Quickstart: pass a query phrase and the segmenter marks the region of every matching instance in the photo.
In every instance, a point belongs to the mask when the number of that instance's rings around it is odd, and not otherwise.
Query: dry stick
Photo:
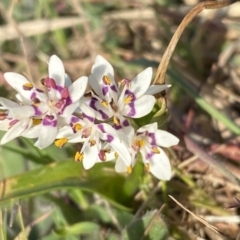
[[[164,54],[158,67],[156,75],[153,84],[159,83],[157,84],[164,84],[165,82],[165,77],[167,69],[170,59],[177,44],[184,30],[189,24],[195,16],[201,12],[206,9],[216,9],[225,7],[230,5],[240,0],[219,0],[215,1],[210,1],[202,2],[195,6],[184,18],[181,23],[178,27],[171,40]]]
[[[12,18],[12,14],[14,7],[16,3],[16,0],[12,0],[9,10],[5,14],[5,8],[3,4],[1,2],[0,4],[0,8],[1,12],[6,20],[12,25],[18,34],[20,39],[22,49],[26,64],[27,68],[28,79],[32,82],[32,75],[30,69],[29,62],[27,57],[27,53],[24,41],[24,37],[23,33],[22,33],[14,19]]]

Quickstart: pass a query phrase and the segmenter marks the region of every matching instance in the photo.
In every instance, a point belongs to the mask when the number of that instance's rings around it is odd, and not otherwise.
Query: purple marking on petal
[[[101,115],[104,120],[105,120],[109,119],[109,117],[105,112],[101,110],[97,110]]]
[[[91,98],[89,105],[89,106],[95,110],[96,112],[97,110],[97,109],[95,105],[95,104],[98,100],[95,98]]]
[[[135,116],[136,112],[134,104],[134,101],[128,104],[130,108],[130,110],[128,114],[126,114],[130,117],[131,117]]]
[[[104,126],[102,124],[98,124],[97,126],[101,132],[105,133]]]
[[[65,87],[61,90],[60,94],[61,92],[61,97],[65,99],[69,97],[69,92],[67,87]]]
[[[32,92],[31,96],[30,97],[31,100],[36,98],[36,92]]]
[[[101,161],[105,161],[106,159],[106,155],[104,151],[102,150],[100,150],[98,154],[99,158]]]
[[[61,92],[64,87],[60,86],[61,85],[56,85],[56,90],[60,92],[61,94]]]
[[[102,93],[104,97],[106,94],[107,94],[109,89],[108,90],[108,86],[104,86],[102,89]]]
[[[34,115],[37,116],[42,115],[42,113],[37,106],[32,105],[32,106],[34,109]]]
[[[153,152],[149,152],[151,153],[147,153],[146,158],[147,160],[152,158],[152,156],[156,153]]]
[[[111,143],[114,139],[114,137],[110,135],[107,135],[107,140],[105,140],[109,143]]]
[[[57,125],[57,120],[54,120],[54,116],[52,115],[46,115],[45,118],[43,118],[42,122],[43,126],[49,126],[56,127]]]
[[[150,142],[151,145],[157,145],[156,142],[156,138],[154,133],[148,133],[147,136],[150,137],[151,141]]]
[[[79,121],[79,118],[75,116],[72,116],[71,119],[71,123],[75,123]]]
[[[13,119],[13,120],[9,122],[9,126],[11,127],[16,124],[19,120],[15,119]]]
[[[117,90],[115,85],[111,85],[110,88],[112,90],[116,92],[117,92]]]
[[[72,103],[72,101],[70,97],[65,98],[67,99],[60,99],[58,102],[58,103],[54,105],[61,110],[57,113],[60,115],[63,113],[67,106],[71,105]],[[58,104],[59,102],[59,105],[56,105]]]
[[[128,89],[126,89],[125,94],[126,95],[131,95],[132,97],[132,101],[135,101],[136,99],[136,97],[134,93]]]
[[[122,129],[122,126],[120,125],[113,124],[113,128],[116,130],[118,130]]]
[[[43,93],[44,91],[40,89],[36,88],[36,91],[40,93]]]
[[[128,127],[130,125],[128,120],[126,119],[125,119],[122,124],[124,127]]]
[[[88,119],[90,122],[94,122],[95,118],[92,117],[87,115],[84,113],[82,114],[83,118],[84,118]]]

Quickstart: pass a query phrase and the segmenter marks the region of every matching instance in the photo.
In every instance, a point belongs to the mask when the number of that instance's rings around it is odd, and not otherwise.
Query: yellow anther
[[[138,147],[141,148],[145,145],[145,141],[143,140],[138,140],[137,143]]]
[[[160,150],[156,147],[152,147],[153,152],[157,154],[161,153],[160,152]]]
[[[82,161],[84,157],[84,153],[80,153],[78,150],[75,155],[75,160],[76,162],[80,161],[81,162]]]
[[[115,152],[114,155],[115,159],[116,158],[119,156],[117,152]]]
[[[96,143],[97,142],[93,139],[91,139],[90,141],[89,139],[90,146],[94,146]]]
[[[76,132],[80,131],[82,129],[82,125],[77,123],[77,125],[76,123],[73,127],[73,130]]]
[[[32,122],[33,126],[37,126],[37,125],[41,124],[42,120],[43,119],[32,119]]]
[[[120,123],[119,119],[115,116],[114,115],[113,120],[114,124],[118,126],[120,125]]]
[[[55,146],[60,147],[58,148],[62,148],[68,141],[68,139],[66,138],[63,138],[55,140],[54,144],[55,142]]]
[[[147,163],[145,165],[145,170],[148,172],[150,172],[150,165],[151,164]]]
[[[111,81],[109,77],[105,75],[103,77],[103,81],[106,85],[110,85],[111,83]]]
[[[108,103],[107,102],[103,100],[101,103],[104,107],[108,106]]]
[[[23,89],[26,90],[31,90],[33,87],[34,86],[30,83],[26,83],[23,85]]]
[[[133,167],[129,166],[127,168],[127,173],[130,174],[132,173],[132,168]]]
[[[133,99],[133,95],[128,95],[124,100],[125,105],[126,104],[129,104],[132,100]]]

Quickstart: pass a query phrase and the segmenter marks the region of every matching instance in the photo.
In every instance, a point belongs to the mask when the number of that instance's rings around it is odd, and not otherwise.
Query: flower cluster
[[[81,149],[75,154],[75,161],[82,161],[84,169],[89,169],[97,162],[103,162],[116,159],[115,168],[117,172],[131,172],[137,158],[137,154],[141,153],[146,169],[159,179],[168,180],[171,176],[171,169],[168,157],[160,147],[168,147],[178,144],[178,139],[170,133],[157,129],[157,123],[148,124],[136,130],[132,124],[132,118],[140,118],[151,112],[156,101],[153,95],[166,89],[171,85],[151,85],[152,69],[148,68],[141,72],[132,80],[124,79],[117,83],[114,78],[114,70],[110,63],[101,56],[97,56],[89,77],[84,76],[72,82],[65,73],[63,63],[56,55],[50,57],[48,68],[49,70],[48,77],[41,80],[43,88],[38,88],[20,74],[10,72],[3,74],[6,80],[17,92],[16,96],[18,103],[12,101],[5,98],[0,97],[0,130],[7,131],[1,140],[2,145],[20,136],[37,139],[34,145],[40,149],[46,148],[54,142],[57,147],[62,147],[67,143],[81,143]],[[91,89],[88,93],[85,91],[89,83]]]

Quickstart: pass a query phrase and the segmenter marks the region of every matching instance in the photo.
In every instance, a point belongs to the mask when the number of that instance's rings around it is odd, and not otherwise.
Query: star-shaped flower
[[[65,70],[62,61],[57,56],[53,55],[49,61],[49,73],[48,77],[42,80],[42,84],[47,88],[45,92],[35,87],[23,76],[19,74],[10,72],[3,74],[6,80],[18,93],[16,96],[19,101],[26,106],[20,106],[11,108],[11,116],[15,119],[21,119],[29,117],[39,119],[40,121],[38,128],[35,128],[35,134],[38,139],[35,144],[38,148],[43,149],[53,143],[56,137],[61,119],[68,117],[74,112],[79,105],[79,101],[86,89],[88,78],[86,77],[82,77],[75,81],[68,87],[65,86]]]
[[[69,142],[74,143],[83,143],[81,150],[76,153],[75,158],[76,161],[82,161],[85,169],[89,169],[97,162],[110,160],[114,159],[113,151],[115,152],[115,156],[120,156],[126,166],[130,166],[131,162],[131,157],[125,142],[119,138],[117,131],[107,123],[95,123],[95,114],[92,109],[87,107],[83,109],[82,119],[72,115],[69,119],[69,125],[64,127],[59,131],[55,145],[62,147],[65,143]],[[102,143],[108,143],[106,145]]]
[[[94,64],[92,68],[92,73],[89,77],[89,83],[95,94],[90,101],[89,105],[96,111],[97,115],[96,114],[97,119],[103,121],[113,117],[114,127],[116,129],[120,129],[128,127],[130,125],[127,118],[139,118],[148,114],[152,109],[156,101],[155,97],[151,96],[166,89],[171,85],[158,85],[150,86],[152,78],[152,68],[148,68],[140,73],[131,81],[124,79],[119,86],[115,81],[113,68],[109,62],[101,56],[97,56]]]
[[[129,151],[131,152],[132,160],[132,166],[134,166],[136,162],[136,156],[139,151],[142,157],[143,162],[147,171],[150,171],[153,175],[159,179],[164,180],[169,180],[171,177],[171,168],[168,156],[166,155],[164,151],[161,147],[170,147],[174,145],[178,144],[179,140],[178,138],[164,130],[159,130],[157,127],[157,123],[153,123],[144,126],[138,129],[135,134],[133,130],[128,134],[129,142]],[[117,160],[115,168],[117,172],[126,172],[129,168],[124,163],[120,157]]]

